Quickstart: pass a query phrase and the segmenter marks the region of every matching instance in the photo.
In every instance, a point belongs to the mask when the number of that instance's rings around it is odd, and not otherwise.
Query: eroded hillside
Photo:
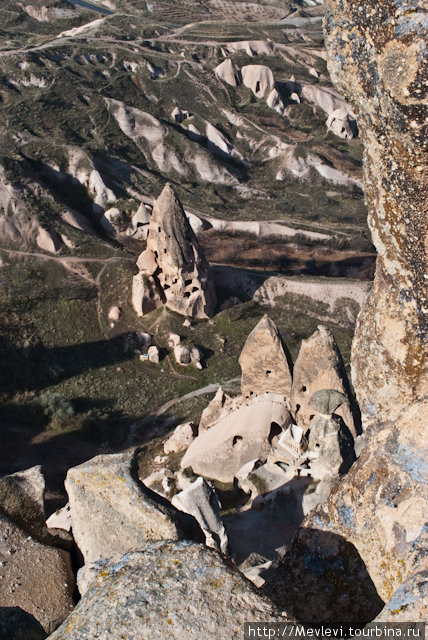
[[[27,443],[31,463],[48,457],[64,442],[63,468],[87,456],[85,447],[114,448],[147,439],[163,421],[200,414],[218,382],[233,389],[239,372],[237,357],[251,328],[269,309],[293,355],[321,321],[333,330],[347,365],[355,317],[366,295],[375,257],[367,233],[361,182],[362,147],[352,110],[334,89],[327,73],[322,33],[322,8],[314,2],[180,2],[82,1],[21,3],[9,1],[2,6],[0,153],[0,216],[3,415],[11,448]],[[145,246],[145,231],[152,205],[167,180],[175,187],[208,260],[214,264],[218,304],[213,321],[183,326],[180,318],[165,308],[138,319],[131,304],[131,288],[137,257]],[[179,368],[167,350],[171,331],[200,348],[205,364],[203,370]],[[136,332],[154,334],[162,352],[159,365],[139,361],[143,345]],[[67,440],[71,432],[83,439],[71,461]],[[109,314],[114,307],[121,311],[113,322]],[[10,456],[1,467],[9,471]]]

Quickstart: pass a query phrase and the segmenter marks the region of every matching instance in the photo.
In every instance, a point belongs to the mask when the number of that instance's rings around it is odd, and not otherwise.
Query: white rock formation
[[[111,307],[108,313],[108,320],[114,323],[118,322],[120,318],[121,314],[121,310],[119,306],[115,306]]]
[[[163,447],[165,454],[176,453],[186,450],[194,440],[196,429],[194,423],[188,422],[177,426],[169,438],[165,442]]]
[[[241,70],[243,84],[252,90],[255,96],[259,98],[262,98],[271,93],[275,86],[275,82],[273,74],[270,68],[264,65],[245,65]]]
[[[143,315],[163,303],[172,310],[184,315],[199,318],[207,318],[213,314],[216,303],[214,283],[210,269],[182,207],[171,185],[167,184],[155,203],[150,220],[146,250],[137,264],[142,267],[139,274],[134,276],[133,289],[133,304],[138,314]]]
[[[348,139],[352,139],[354,135],[350,122],[349,114],[345,109],[341,108],[333,111],[328,118],[326,123],[327,129],[332,131],[333,133],[342,138]]]
[[[169,507],[156,501],[156,497],[137,480],[134,469],[134,454],[99,455],[98,456],[68,471],[65,484],[69,499],[72,522],[73,535],[87,565],[103,558],[108,558],[145,545],[148,539],[179,539],[180,529],[184,522],[173,507]],[[88,584],[86,578],[82,582]]]
[[[220,508],[218,497],[214,489],[200,476],[196,481],[191,484],[184,490],[176,494],[172,499],[172,504],[177,508],[195,517],[205,535],[207,545],[227,555],[228,549],[228,538],[223,524],[219,516]]]
[[[231,483],[239,469],[248,462],[254,459],[266,460],[271,446],[272,432],[283,426],[287,427],[291,420],[284,396],[272,393],[265,393],[240,403],[238,408],[202,433],[193,441],[183,458],[181,464],[182,468],[190,467],[199,475],[226,483]]]
[[[61,239],[54,229],[48,230],[41,227],[40,226],[36,241],[39,248],[50,253],[57,253],[61,248],[63,244]]]
[[[154,346],[150,346],[147,353],[149,362],[156,364],[160,363],[160,355],[159,350],[156,346],[152,345]]]
[[[278,92],[278,91],[275,87],[269,94],[266,100],[268,106],[275,110],[275,111],[281,115],[284,115],[286,108],[281,97]]]
[[[310,404],[311,398],[315,392],[325,389],[335,390],[348,397],[348,385],[342,359],[333,336],[327,327],[320,325],[310,338],[303,340],[298,357],[295,363],[293,373],[293,381],[290,398],[291,410],[298,425],[306,429],[310,427],[311,418],[318,412]],[[349,397],[347,401],[338,407],[335,413],[341,416],[352,434],[356,436],[356,431]]]
[[[233,63],[233,61],[229,58],[226,59],[214,69],[216,76],[221,80],[232,86],[236,87],[242,84],[242,79],[239,67]]]
[[[239,362],[242,370],[241,381],[241,389],[244,396],[256,395],[268,391],[286,396],[290,394],[292,382],[292,377],[289,364],[282,341],[275,323],[266,315],[265,315],[248,336],[243,349],[239,357]]]

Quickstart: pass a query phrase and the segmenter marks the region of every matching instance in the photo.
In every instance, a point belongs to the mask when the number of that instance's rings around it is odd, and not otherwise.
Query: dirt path
[[[98,322],[100,330],[104,338],[108,339],[109,336],[104,323],[103,319],[101,299],[101,278],[108,264],[115,263],[120,263],[124,261],[135,262],[135,258],[130,258],[115,256],[111,256],[107,258],[95,258],[75,256],[63,256],[49,255],[37,252],[30,252],[0,248],[0,252],[2,251],[10,255],[22,257],[35,257],[44,260],[48,260],[56,262],[60,264],[68,271],[87,282],[96,288],[97,292],[97,301],[96,305]],[[85,266],[85,263],[93,263],[102,265],[96,277],[92,276]]]
[[[159,416],[165,413],[173,406],[183,401],[209,393],[213,393],[217,391],[220,386],[225,387],[228,385],[240,381],[239,375],[238,377],[228,380],[223,383],[212,383],[203,387],[188,393],[183,396],[173,399],[169,401],[163,405],[157,410],[155,415]]]

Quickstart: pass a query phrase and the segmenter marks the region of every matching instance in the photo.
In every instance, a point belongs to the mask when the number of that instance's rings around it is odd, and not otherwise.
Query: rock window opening
[[[238,435],[234,436],[232,443],[232,446],[235,446],[238,442],[238,441],[242,440],[242,436]]]

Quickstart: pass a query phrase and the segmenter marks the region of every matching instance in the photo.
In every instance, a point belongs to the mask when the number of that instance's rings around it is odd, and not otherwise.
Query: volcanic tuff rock
[[[65,551],[47,546],[36,541],[23,530],[6,517],[0,514],[0,599],[2,611],[0,617],[0,632],[4,624],[10,634],[2,637],[12,638],[19,637],[17,630],[27,626],[21,618],[4,621],[4,610],[19,608],[37,621],[46,632],[51,632],[67,617],[74,607],[72,596],[74,588],[74,578],[71,567],[69,554]],[[35,630],[34,637],[45,637],[45,633],[37,636]],[[21,638],[32,638],[29,634]]]
[[[39,465],[29,469],[5,476],[0,479],[0,498],[1,512],[28,534],[45,544],[68,549],[72,546],[72,537],[52,529],[48,530],[45,521],[44,501],[45,481]]]
[[[271,446],[271,439],[282,425],[286,426],[292,421],[285,401],[285,397],[277,394],[267,392],[248,400],[244,400],[237,405],[237,409],[231,412],[196,438],[190,446],[184,456],[181,463],[182,468],[191,467],[197,474],[226,483],[232,482],[238,471],[243,465],[255,459],[266,460]]]
[[[240,70],[233,62],[230,58],[228,58],[225,60],[214,69],[214,71],[218,78],[229,84],[229,85],[237,87],[242,83],[242,80]]]
[[[335,83],[349,98],[357,112],[360,132],[365,146],[365,191],[369,212],[368,221],[378,253],[377,269],[372,294],[358,321],[353,347],[352,363],[354,384],[363,415],[366,420],[394,419],[408,404],[426,397],[428,392],[428,339],[427,191],[428,169],[425,93],[426,65],[426,26],[422,20],[427,7],[422,0],[385,0],[362,11],[352,2],[329,0],[326,4],[326,41],[331,75]]]
[[[325,389],[331,389],[347,395],[348,391],[348,385],[342,359],[333,336],[327,327],[320,325],[311,337],[302,341],[300,351],[293,370],[293,382],[290,399],[292,412],[298,425],[309,429],[310,419],[316,412],[310,405],[310,399],[315,392]],[[355,437],[356,431],[348,395],[348,401],[342,404],[335,412],[340,415],[351,432]]]
[[[133,288],[133,303],[137,313],[141,315],[163,303],[172,310],[184,315],[199,318],[207,318],[213,314],[216,303],[215,289],[210,269],[178,198],[171,185],[167,184],[156,201],[151,216],[147,241],[147,248],[140,257],[138,264],[142,271],[134,277]]]
[[[194,439],[197,430],[194,424],[190,422],[181,424],[176,427],[171,435],[165,442],[163,447],[166,454],[179,452],[188,448],[188,447]]]
[[[231,401],[231,398],[224,393],[223,389],[219,387],[214,397],[203,411],[199,422],[198,433],[201,434],[215,424],[219,420],[224,408],[227,403]]]
[[[255,96],[259,98],[263,98],[275,88],[275,82],[273,74],[269,67],[262,65],[245,65],[241,70],[243,84],[252,90]]]
[[[247,397],[268,391],[286,396],[290,395],[292,381],[290,367],[284,346],[275,323],[265,314],[260,321],[254,328],[247,339],[239,357],[239,362],[242,371],[241,378],[241,386],[242,394]]]
[[[281,620],[271,603],[216,553],[203,546],[188,542],[166,542],[158,541],[146,544],[144,550],[127,554],[103,567],[74,611],[65,623],[51,636],[50,640],[90,640],[96,636],[99,640],[147,638],[161,638],[197,640],[210,637],[222,640],[240,639],[245,620]]]
[[[205,535],[206,541],[206,545],[227,554],[228,550],[228,540],[226,532],[220,517],[220,505],[218,497],[213,487],[208,484],[202,477],[198,477],[195,482],[192,483],[183,490],[172,497],[172,504],[183,511],[195,517]]]
[[[360,456],[345,478],[334,486],[323,509],[310,513],[295,536],[292,547],[281,565],[272,591],[285,606],[292,601],[292,614],[305,615],[304,611],[321,611],[332,620],[345,615],[367,622],[382,609],[382,601],[396,604],[398,614],[408,606],[410,619],[416,599],[422,590],[421,570],[425,570],[426,544],[424,538],[427,516],[426,416],[428,412],[426,363],[427,355],[426,220],[422,213],[427,208],[424,181],[426,165],[422,134],[423,114],[421,99],[424,60],[422,40],[425,35],[420,18],[424,3],[387,0],[359,11],[359,6],[346,0],[325,0],[327,13],[325,25],[330,69],[335,80],[353,101],[365,144],[365,187],[370,209],[369,222],[379,254],[375,282],[371,297],[360,315],[353,345],[353,381],[363,414],[364,443]],[[334,595],[339,583],[328,567],[346,563],[356,553],[360,557],[361,572],[351,571],[340,586],[340,594]],[[365,613],[359,609],[361,588],[373,595]],[[297,591],[292,582],[304,575]],[[390,603],[380,616],[391,615]]]
[[[102,558],[108,558],[145,545],[147,539],[178,539],[182,537],[194,538],[198,528],[193,519],[177,510],[139,482],[135,468],[136,463],[134,454],[115,454],[113,455],[101,455],[68,471],[65,485],[69,497],[74,536],[86,563],[92,563]]]
[[[292,383],[292,378],[290,367],[278,329],[274,322],[265,314],[260,321],[248,336],[239,358],[239,362],[242,371],[241,380],[241,389],[244,396],[257,395],[266,391],[289,396]]]

